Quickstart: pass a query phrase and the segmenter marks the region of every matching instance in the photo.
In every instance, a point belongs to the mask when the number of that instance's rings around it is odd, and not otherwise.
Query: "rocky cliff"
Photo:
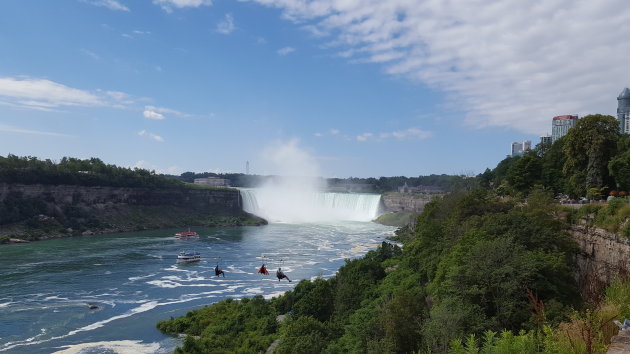
[[[578,244],[580,251],[577,258],[578,268],[577,276],[579,285],[583,296],[587,298],[598,293],[601,288],[619,275],[630,275],[630,239],[626,238],[599,228],[591,227],[584,225],[575,225],[570,230],[571,235]]]
[[[382,195],[382,199],[384,207],[384,211],[389,212],[403,212],[420,214],[423,210],[425,205],[438,195],[436,194],[411,194],[393,193],[390,193]]]
[[[0,236],[7,236],[30,239],[37,239],[69,235],[129,231],[148,229],[197,225],[214,226],[212,225],[262,223],[262,221],[247,214],[242,211],[239,191],[235,189],[194,189],[190,188],[170,189],[121,188],[109,187],[89,187],[69,185],[46,185],[0,184],[0,205],[5,214],[4,222],[0,224]],[[5,216],[10,213],[16,214],[13,218]]]
[[[137,205],[178,205],[211,208],[224,215],[231,215],[240,213],[241,207],[238,190],[232,189],[156,189],[101,187],[89,187],[69,185],[47,185],[35,184],[31,185],[15,184],[0,184],[0,202],[13,195],[26,199],[31,199],[35,198],[57,206],[72,205],[112,205],[116,204]]]

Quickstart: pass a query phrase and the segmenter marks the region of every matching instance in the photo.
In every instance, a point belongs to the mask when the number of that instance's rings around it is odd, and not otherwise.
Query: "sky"
[[[509,155],[511,142],[529,140],[536,144],[541,135],[551,134],[551,118],[557,115],[602,113],[616,116],[617,95],[630,84],[630,8],[626,0],[147,0],[1,0],[0,5],[0,156],[11,154],[58,161],[65,156],[81,158],[97,157],[107,163],[171,174],[187,172],[245,173],[247,161],[252,174],[314,174],[325,177],[419,176],[433,174],[479,174]]]

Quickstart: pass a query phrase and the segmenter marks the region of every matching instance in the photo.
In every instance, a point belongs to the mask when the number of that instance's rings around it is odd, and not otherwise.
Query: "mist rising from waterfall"
[[[264,218],[271,222],[286,222],[290,223],[313,222],[323,222],[341,220],[369,221],[377,217],[380,195],[360,194],[327,193],[325,179],[321,178],[320,170],[315,158],[306,151],[299,147],[297,139],[284,143],[277,143],[263,150],[263,158],[265,175],[275,175],[258,188],[242,190],[244,210]]]

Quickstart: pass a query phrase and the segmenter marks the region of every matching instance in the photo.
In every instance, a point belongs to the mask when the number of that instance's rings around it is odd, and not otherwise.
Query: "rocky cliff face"
[[[6,212],[15,212],[18,216],[11,222],[0,223],[0,236],[30,239],[38,239],[70,235],[117,232],[173,227],[254,224],[265,223],[261,220],[243,212],[239,191],[235,189],[159,189],[96,187],[88,187],[69,185],[40,185],[0,184],[0,204]]]
[[[603,285],[607,284],[620,274],[626,275],[630,274],[630,240],[613,233],[608,232],[602,229],[583,225],[578,225],[571,228],[570,232],[572,236],[577,242],[581,252],[577,256],[578,267],[577,278],[583,296],[588,297],[598,292]]]
[[[391,193],[382,195],[382,199],[384,207],[384,211],[389,212],[403,212],[420,214],[423,210],[425,205],[438,195],[434,194],[412,194]]]
[[[213,190],[199,189],[160,189],[156,190],[137,188],[89,187],[66,185],[44,185],[0,184],[0,202],[4,201],[10,195],[18,196],[25,199],[38,199],[57,206],[74,205],[107,205],[112,206],[117,204],[134,205],[171,205],[213,208],[224,215],[238,214],[242,208],[238,190],[228,189]]]

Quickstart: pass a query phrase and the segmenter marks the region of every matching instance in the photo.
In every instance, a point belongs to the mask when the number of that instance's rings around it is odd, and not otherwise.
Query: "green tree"
[[[567,182],[566,177],[563,172],[563,169],[566,159],[564,151],[564,147],[566,139],[563,137],[554,142],[545,153],[542,158],[541,175],[542,184],[550,189],[555,193],[567,193]]]
[[[529,152],[512,164],[509,168],[507,174],[507,181],[513,189],[519,192],[526,192],[535,185],[541,183],[542,175],[541,173],[542,169],[542,159],[533,152]]]
[[[615,179],[616,188],[627,191],[630,190],[630,149],[620,154],[615,157],[609,162],[608,167],[610,175]]]
[[[608,170],[608,163],[617,152],[617,142],[620,136],[618,122],[614,117],[606,115],[597,114],[586,116],[579,120],[574,128],[570,129],[566,137],[564,148],[566,159],[563,171],[569,176],[569,180],[572,185],[572,193],[583,195],[589,188],[600,188],[608,186],[612,183]]]

